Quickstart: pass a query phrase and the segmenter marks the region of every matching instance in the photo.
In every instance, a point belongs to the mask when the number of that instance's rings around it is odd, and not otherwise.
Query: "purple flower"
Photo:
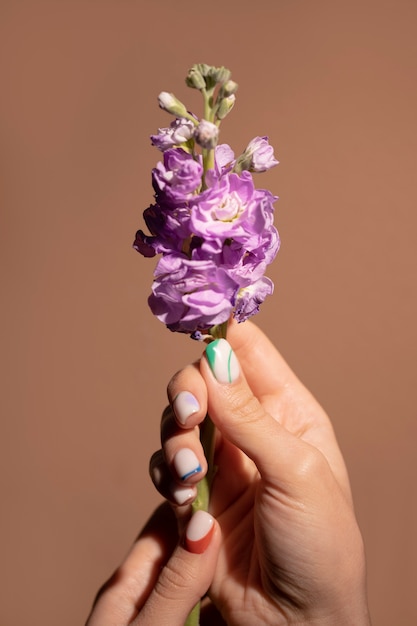
[[[240,260],[230,265],[229,273],[240,286],[247,286],[256,281],[263,276],[268,266],[275,257],[279,249],[280,241],[278,233],[274,227],[270,237],[265,233],[264,242],[256,249],[251,251],[243,250]]]
[[[141,229],[136,232],[134,243],[133,241],[133,248],[145,257],[151,258],[156,255],[156,250],[154,244],[154,238],[146,235]]]
[[[191,139],[192,139],[195,127],[192,121],[184,118],[174,119],[169,128],[162,128],[158,129],[158,134],[154,135],[151,135],[151,141],[153,145],[163,152],[175,146],[179,146]]]
[[[279,248],[279,235],[273,224],[273,204],[277,198],[268,191],[255,189],[251,174],[245,170],[241,175],[229,173],[234,155],[226,144],[216,156],[211,187],[199,194],[191,193],[200,173],[200,165],[186,152],[180,149],[169,149],[164,154],[164,163],[154,175],[157,202],[144,212],[144,218],[151,235],[146,235],[142,230],[137,231],[134,247],[146,257],[163,254],[156,268],[149,304],[153,313],[173,331],[192,333],[210,328],[227,320],[233,312],[238,321],[243,321],[258,311],[260,303],[272,292],[272,282],[264,276],[267,265],[273,260]],[[165,188],[160,182],[164,175]],[[194,168],[190,176],[188,167]]]
[[[263,232],[272,226],[273,218],[273,202],[277,199],[266,190],[255,190],[250,172],[243,172],[240,176],[236,174],[228,174],[222,177],[218,184],[190,200],[191,212],[191,226],[194,233],[206,240],[217,241],[221,247],[223,241],[229,239],[239,242],[249,251],[262,245]]]
[[[234,317],[239,322],[245,321],[250,317],[258,312],[260,306],[268,295],[273,294],[273,283],[268,277],[262,277],[248,286],[239,290],[237,296]]]
[[[223,268],[217,266],[212,260],[190,260],[185,255],[177,254],[166,254],[160,260],[155,271],[155,277],[152,287],[152,293],[148,301],[152,311],[170,330],[179,332],[192,333],[198,330],[204,330],[227,321],[232,312],[236,293],[239,287]]]
[[[233,150],[226,144],[221,144],[216,146],[214,154],[214,169],[206,171],[205,181],[208,188],[215,187],[218,183],[221,177],[230,172],[235,164],[235,159]]]
[[[180,206],[169,209],[165,209],[158,205],[152,205],[143,213],[146,224],[153,236],[148,236],[141,230],[137,231],[133,247],[145,257],[151,257],[161,253],[169,253],[173,251],[181,252],[184,246],[184,241],[190,238],[192,234],[190,228],[190,212],[188,208]]]
[[[164,155],[163,163],[159,162],[152,172],[153,185],[157,201],[161,204],[165,204],[173,206],[186,202],[200,188],[203,169],[201,163],[193,158],[193,156],[181,148],[174,148],[164,151]]]
[[[263,172],[273,167],[279,163],[276,159],[275,160],[273,147],[269,143],[267,136],[253,138],[246,148],[241,158],[242,160],[243,169],[247,169],[252,172]]]
[[[161,92],[158,98],[160,107],[175,117],[169,128],[160,128],[150,141],[163,153],[162,159],[151,172],[155,202],[144,211],[144,218],[149,234],[139,229],[133,247],[145,257],[161,256],[156,268],[149,303],[152,312],[172,331],[184,332],[201,339],[211,328],[226,322],[233,314],[240,323],[257,312],[261,303],[273,290],[273,283],[263,275],[280,248],[280,237],[273,223],[275,196],[266,190],[255,188],[251,173],[266,171],[278,163],[266,136],[255,137],[238,159],[228,144],[217,145],[220,125],[234,105],[237,86],[230,78],[230,70],[198,64],[192,67],[186,79],[187,85],[204,93],[204,119],[200,119],[189,112],[184,104],[171,93]]]
[[[216,169],[219,175],[219,176],[230,171],[234,164],[235,160],[235,156],[233,151],[228,144],[221,144],[216,147],[215,152],[215,159]]]

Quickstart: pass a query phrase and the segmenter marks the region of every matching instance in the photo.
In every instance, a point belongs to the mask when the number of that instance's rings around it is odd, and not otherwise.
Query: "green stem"
[[[200,604],[202,603],[198,602],[200,603],[196,604],[188,616],[184,626],[199,626],[200,620],[199,622],[200,614]]]
[[[201,441],[208,465],[207,475],[200,481],[197,487],[197,495],[192,505],[192,509],[193,513],[199,510],[208,511],[211,487],[216,470],[214,466],[215,431],[215,427],[209,415],[207,414],[201,430]]]
[[[203,152],[203,176],[209,170],[214,168],[214,149],[203,149],[202,154]]]
[[[203,89],[202,92],[204,103],[204,112],[203,116],[205,120],[210,121],[214,121],[213,104],[213,97],[214,87],[207,89]],[[202,188],[203,192],[207,187],[205,181],[205,175],[208,170],[214,169],[214,149],[202,149],[203,163],[203,171]]]
[[[211,487],[216,472],[216,468],[214,464],[214,459],[216,432],[216,428],[208,414],[207,414],[200,431],[200,438],[208,465],[208,469],[205,477],[198,483],[197,490],[197,495],[192,505],[192,512],[194,513],[198,510],[208,511],[209,509]],[[201,603],[200,601],[192,610],[187,619],[184,626],[199,626],[199,622]],[[226,322],[210,329],[210,334],[215,338],[226,338],[227,326]]]

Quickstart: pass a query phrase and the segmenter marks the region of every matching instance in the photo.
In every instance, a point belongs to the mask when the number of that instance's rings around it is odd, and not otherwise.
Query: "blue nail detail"
[[[189,477],[198,473],[202,471],[202,468],[199,464],[196,468],[181,476],[181,480],[184,481],[189,478]]]

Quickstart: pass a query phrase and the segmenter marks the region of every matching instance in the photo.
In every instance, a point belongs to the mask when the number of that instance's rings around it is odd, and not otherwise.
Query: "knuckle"
[[[187,387],[187,383],[190,379],[190,377],[195,377],[196,373],[199,373],[199,368],[197,363],[194,363],[187,365],[175,373],[170,380],[167,386],[167,394],[169,399],[172,400],[182,388]]]
[[[245,421],[245,423],[258,422],[265,414],[263,409],[259,402],[249,389],[242,389],[237,392],[233,390],[228,390],[228,396],[227,400],[231,416],[237,422]]]
[[[167,392],[168,398],[172,398],[176,395],[176,391],[180,385],[180,383],[182,376],[183,370],[178,370],[172,377],[169,382],[167,386]]]
[[[322,478],[327,474],[329,466],[323,454],[317,449],[312,446],[309,446],[304,449],[302,454],[298,459],[294,470],[295,475],[299,482],[311,484],[314,478],[316,480]]]
[[[156,593],[166,600],[175,600],[182,591],[186,591],[189,592],[190,583],[195,577],[188,564],[181,559],[176,559],[172,562],[170,562],[165,566],[163,574],[159,579],[155,588]]]

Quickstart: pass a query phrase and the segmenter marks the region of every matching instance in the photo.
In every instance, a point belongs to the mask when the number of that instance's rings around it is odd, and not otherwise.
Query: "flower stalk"
[[[152,171],[154,202],[142,213],[150,235],[138,229],[133,246],[145,257],[160,255],[148,303],[152,311],[171,331],[185,333],[198,340],[207,342],[226,337],[228,321],[232,316],[240,323],[257,313],[266,297],[273,293],[273,282],[263,275],[280,248],[280,235],[273,224],[275,196],[267,190],[256,188],[251,173],[263,172],[278,164],[267,136],[255,137],[238,157],[227,144],[219,144],[220,125],[234,107],[238,87],[227,68],[196,64],[187,72],[186,85],[201,92],[203,103],[203,117],[195,116],[173,93],[162,91],[158,97],[159,107],[175,118],[170,126],[151,136],[151,143],[163,153],[163,158]],[[208,414],[201,427],[200,437],[208,465],[207,475],[199,482],[196,499],[192,505],[193,511],[209,509],[210,493],[216,470],[214,463],[216,429]],[[199,622],[200,604],[189,615],[185,626],[197,626]]]
[[[194,513],[199,510],[209,511],[211,488],[217,469],[214,463],[215,446],[216,436],[216,429],[208,413],[202,425],[200,432],[200,438],[208,466],[207,473],[197,486],[197,495],[192,504],[192,512]],[[214,339],[222,338],[226,339],[228,322],[226,322],[210,329],[210,336]],[[201,601],[192,610],[187,619],[185,626],[198,626],[201,606]]]

